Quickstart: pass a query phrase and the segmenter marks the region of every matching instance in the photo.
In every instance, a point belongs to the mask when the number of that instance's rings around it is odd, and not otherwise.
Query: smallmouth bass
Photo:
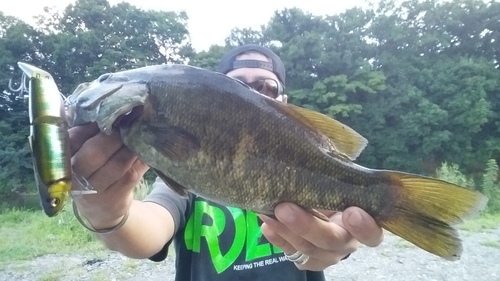
[[[381,227],[427,251],[448,260],[457,260],[462,252],[462,245],[457,232],[452,225],[483,210],[488,199],[478,192],[440,180],[397,171],[368,169],[353,162],[367,145],[367,140],[351,128],[323,114],[289,104],[282,103],[259,94],[242,82],[222,74],[186,65],[157,65],[102,75],[92,82],[80,85],[69,98],[70,104],[68,111],[71,127],[96,121],[101,131],[108,134],[118,129],[125,145],[134,152],[158,174],[166,184],[180,195],[185,196],[188,191],[215,202],[273,216],[275,206],[282,202],[292,202],[305,208],[320,219],[329,220],[315,209],[342,211],[351,206],[357,206],[369,213]]]

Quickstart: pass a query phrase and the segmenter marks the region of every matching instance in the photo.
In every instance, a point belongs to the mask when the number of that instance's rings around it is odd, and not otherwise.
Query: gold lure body
[[[25,63],[19,62],[18,65],[29,79],[29,85],[28,89],[30,130],[29,143],[31,149],[32,155],[34,174],[42,208],[47,216],[51,217],[55,216],[60,212],[68,198],[72,183],[71,156],[68,130],[68,125],[66,121],[64,107],[64,101],[52,76],[46,71]]]

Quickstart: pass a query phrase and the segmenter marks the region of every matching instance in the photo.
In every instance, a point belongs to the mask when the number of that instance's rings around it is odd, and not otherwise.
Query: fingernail
[[[359,212],[355,211],[357,212],[352,212],[347,219],[347,221],[349,224],[351,226],[355,228],[359,227],[362,223],[363,219],[362,215]]]
[[[272,219],[266,215],[262,214],[258,214],[259,218],[265,223],[269,223]]]
[[[291,205],[287,204],[286,205],[279,207],[281,206],[278,206],[276,212],[276,216],[281,222],[290,223],[294,222],[296,217],[295,214],[296,211],[294,209]]]

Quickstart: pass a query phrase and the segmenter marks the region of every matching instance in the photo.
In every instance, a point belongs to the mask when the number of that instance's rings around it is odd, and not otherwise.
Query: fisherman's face
[[[260,93],[285,103],[287,102],[287,96],[282,92],[276,91],[280,86],[276,83],[280,83],[278,77],[272,72],[268,70],[259,68],[238,68],[227,73],[226,75],[240,80],[247,83]],[[243,54],[237,57],[236,60],[257,60],[269,62],[269,59],[265,56],[261,54],[257,53],[250,53],[246,54]]]

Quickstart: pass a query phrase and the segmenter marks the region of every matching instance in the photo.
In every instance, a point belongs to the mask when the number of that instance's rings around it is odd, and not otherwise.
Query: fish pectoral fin
[[[362,152],[368,143],[367,139],[348,126],[324,114],[308,109],[299,107],[291,104],[277,103],[273,103],[272,105],[280,110],[308,127],[318,131],[329,139],[339,154],[344,154],[351,160],[355,160]]]
[[[150,123],[150,131],[155,135],[153,146],[171,160],[177,162],[185,160],[198,151],[200,147],[200,143],[197,137],[182,128],[161,123]]]
[[[164,174],[160,171],[156,169],[153,169],[154,171],[167,185],[169,187],[183,198],[187,198],[188,196],[188,189],[183,186]]]

